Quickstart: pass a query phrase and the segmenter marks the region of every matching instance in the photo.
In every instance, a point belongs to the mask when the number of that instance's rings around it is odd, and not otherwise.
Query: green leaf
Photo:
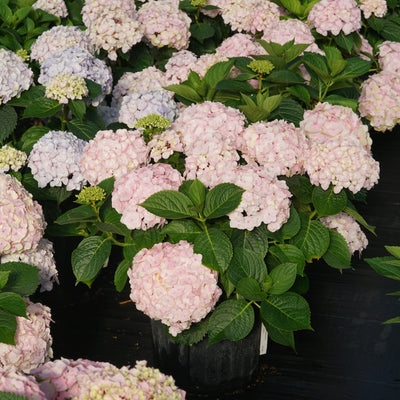
[[[268,239],[266,234],[267,230],[264,224],[260,226],[255,228],[251,231],[244,230],[238,229],[233,229],[232,233],[230,238],[232,243],[235,248],[242,248],[247,249],[252,251],[258,255],[263,258],[266,256],[268,249]]]
[[[236,79],[225,79],[220,81],[216,84],[215,89],[220,90],[238,91],[246,93],[255,93],[256,89],[249,83],[235,78]]]
[[[239,205],[241,201],[244,190],[237,186],[231,183],[223,183],[216,186],[211,190],[207,194],[205,200],[205,204],[203,212],[204,216],[208,219],[213,219],[218,218],[227,214],[236,209]]]
[[[295,72],[290,70],[274,70],[267,76],[265,80],[269,82],[278,83],[285,84],[283,85],[295,84],[299,84],[304,82],[304,78]]]
[[[328,83],[331,79],[326,59],[325,57],[319,54],[309,52],[305,52],[303,56],[302,55],[302,60],[307,69],[311,69],[324,83]]]
[[[347,203],[347,196],[345,190],[341,190],[338,194],[334,193],[334,189],[332,184],[326,191],[319,186],[315,187],[312,194],[312,200],[315,207],[318,212],[319,216],[326,216],[335,215],[342,211],[346,207]]]
[[[111,241],[107,238],[96,236],[92,236],[83,239],[72,253],[71,259],[73,272],[76,278],[78,284],[80,281],[90,287],[92,283],[110,255],[111,249]]]
[[[217,83],[225,79],[228,75],[233,66],[235,61],[234,59],[230,59],[230,60],[222,62],[217,63],[210,67],[204,76],[203,81],[207,83],[212,89],[216,87]]]
[[[333,229],[329,229],[330,241],[329,247],[326,252],[323,256],[324,261],[330,266],[334,268],[342,269],[351,268],[351,256],[349,248],[347,243],[344,237],[340,233]]]
[[[75,100],[70,100],[68,104],[70,108],[72,113],[77,119],[82,120],[86,112],[86,103],[82,100],[77,99]]]
[[[128,276],[127,275],[128,270],[130,269],[132,265],[132,261],[127,260],[123,259],[119,264],[115,272],[114,277],[114,284],[118,292],[121,292],[124,288],[127,281]]]
[[[345,212],[352,217],[361,225],[376,236],[375,229],[375,227],[368,224],[365,220],[355,209],[348,206],[346,206],[343,211]]]
[[[16,293],[10,292],[0,292],[0,309],[9,313],[13,315],[22,317],[26,317],[26,304],[22,297]]]
[[[0,342],[7,344],[14,345],[15,345],[15,343],[14,339],[17,327],[17,324],[16,317],[0,310]]]
[[[0,118],[1,122],[0,127],[0,144],[2,144],[13,132],[17,124],[18,116],[14,108],[8,105],[3,105],[0,109]]]
[[[312,203],[312,195],[314,187],[310,182],[309,178],[301,175],[296,175],[285,180],[287,184],[291,193],[301,202],[305,204]]]
[[[252,123],[265,120],[267,119],[270,113],[262,108],[262,107],[254,105],[239,105],[238,107],[245,115],[248,120]]]
[[[189,242],[194,243],[199,234],[203,232],[201,228],[192,220],[184,219],[180,220],[173,220],[163,227],[162,232],[168,234],[169,238],[172,243],[177,243],[182,240],[185,240]]]
[[[112,192],[114,187],[115,179],[114,177],[110,177],[105,179],[104,180],[97,184],[97,186],[101,187],[107,194],[108,195],[110,195]]]
[[[240,340],[247,336],[253,328],[255,318],[253,309],[250,302],[249,304],[244,300],[227,300],[220,304],[211,315],[209,322],[208,330],[209,340],[208,345],[215,343],[224,339],[235,341]]]
[[[280,0],[280,3],[281,1],[283,7],[289,11],[291,13],[297,15],[295,16],[300,16],[304,7],[299,0]]]
[[[19,294],[23,296],[29,296],[33,294],[36,290],[38,286],[39,278],[39,270],[35,267],[25,263],[19,262],[8,262],[0,264],[0,271],[4,271],[9,272],[8,281],[2,289],[4,291],[13,292]]]
[[[380,257],[365,259],[366,262],[379,274],[391,279],[400,280],[400,261],[394,257],[390,256]]]
[[[102,86],[99,84],[89,79],[85,78],[85,82],[89,92],[88,95],[89,98],[92,99],[96,98],[102,94]]]
[[[10,271],[0,271],[0,289],[2,289],[6,284],[8,280],[10,273]]]
[[[340,32],[339,35],[334,36],[334,40],[337,45],[341,48],[345,50],[349,54],[351,54],[354,48],[354,38],[352,34],[348,35],[346,35],[342,32]]]
[[[205,39],[212,37],[215,33],[215,32],[214,28],[210,25],[206,23],[196,23],[191,25],[190,30],[192,37],[196,39],[201,43],[203,43]]]
[[[169,90],[182,97],[192,102],[197,103],[201,103],[204,99],[198,94],[196,90],[187,84],[183,83],[178,85],[177,84],[171,85],[164,87],[165,89]]]
[[[348,98],[338,95],[330,95],[326,97],[325,97],[324,101],[329,103],[333,105],[339,105],[351,108],[354,112],[357,112],[358,104],[358,100],[356,99],[352,99]]]
[[[209,321],[209,318],[205,318],[199,322],[191,324],[190,328],[183,331],[173,338],[175,342],[186,345],[186,346],[190,346],[199,342],[204,339],[207,333]]]
[[[126,225],[120,222],[121,218],[121,214],[118,213],[115,209],[111,207],[102,208],[100,214],[101,218],[103,222],[95,222],[95,224],[99,230],[106,232],[111,232],[123,236],[128,236],[131,232],[126,226]]]
[[[227,236],[221,231],[215,228],[211,228],[204,232],[203,232],[196,237],[194,244],[194,252],[202,255],[202,264],[221,273],[226,271],[232,258],[233,251],[231,242]]]
[[[67,125],[68,131],[72,132],[74,135],[80,139],[87,141],[87,142],[95,137],[96,134],[100,129],[97,124],[89,120],[84,119],[82,120],[76,118],[69,121],[67,121]]]
[[[154,193],[143,202],[138,205],[143,207],[148,211],[158,216],[165,218],[174,219],[192,217],[197,216],[197,214],[193,209],[194,206],[191,200],[181,192],[172,190],[165,190]]]
[[[274,327],[278,329],[290,331],[305,329],[312,329],[310,323],[310,309],[306,300],[298,294],[293,292],[288,292],[278,295],[272,295],[261,303],[261,309],[260,311],[262,320]]]
[[[264,279],[267,273],[267,269],[264,261],[262,257],[252,251],[245,248],[240,248],[234,248],[232,260],[227,272],[229,279],[233,284],[237,285],[240,280],[244,278],[252,278],[256,280],[261,283]]]
[[[387,251],[392,255],[397,258],[400,259],[400,246],[384,246]]]
[[[309,47],[312,43],[309,43],[305,44],[291,44],[291,45],[285,52],[285,62],[288,63],[292,62],[294,60]]]
[[[303,251],[307,262],[312,262],[312,260],[321,258],[329,247],[330,240],[329,229],[323,225],[320,221],[312,220],[305,214],[300,214],[301,228],[298,234],[291,239],[291,243],[293,244]]]
[[[287,121],[287,122],[291,122],[297,126],[298,126],[303,119],[304,110],[299,103],[292,99],[288,98],[282,98],[281,104],[273,111],[269,117],[270,120],[275,119],[283,119]]]
[[[269,254],[267,258],[268,269],[270,266],[270,261],[275,267],[281,263],[295,263],[297,266],[297,274],[303,276],[303,272],[305,267],[305,257],[302,251],[297,247],[291,244],[277,244],[269,248]],[[271,261],[271,256],[275,257],[276,261]]]
[[[268,333],[269,338],[275,342],[282,345],[291,347],[294,351],[295,349],[295,344],[293,331],[283,330],[275,327],[269,324],[265,321],[263,321],[263,323]]]
[[[12,16],[12,10],[5,4],[0,4],[0,17],[3,21],[8,22],[8,21]]]
[[[124,238],[125,245],[123,249],[123,254],[125,259],[132,260],[135,255],[143,248],[153,248],[154,244],[162,242],[165,238],[165,234],[158,228],[154,227],[145,231],[141,230],[132,230],[132,238],[128,237]]]
[[[29,400],[28,397],[20,395],[18,395],[14,393],[12,393],[0,391],[0,399],[3,400]]]
[[[206,192],[206,188],[204,184],[202,183],[197,179],[193,180],[189,187],[188,192],[188,194],[194,205],[198,206],[202,206],[205,200]]]
[[[389,324],[396,323],[400,323],[400,315],[399,317],[395,317],[385,321],[385,322],[382,323],[384,324]]]
[[[308,90],[302,85],[294,85],[292,86],[288,86],[286,89],[291,95],[297,98],[302,101],[307,105],[309,105],[311,100],[310,94]]]
[[[238,294],[242,296],[248,300],[261,301],[265,300],[268,295],[267,293],[261,290],[260,283],[256,280],[252,278],[243,278],[238,282],[236,290]]]
[[[79,222],[95,221],[97,218],[96,213],[91,205],[82,205],[75,208],[69,210],[57,218],[55,222],[60,225],[62,225]]]
[[[21,96],[19,98],[15,97],[10,100],[7,104],[8,105],[14,105],[20,107],[26,107],[32,103],[34,101],[39,98],[44,98],[45,94],[45,86],[41,85],[36,85],[38,86],[32,86],[26,91],[22,92]]]
[[[343,71],[347,63],[343,58],[343,57],[341,53],[336,47],[326,46],[325,45],[324,50],[327,61],[328,66],[332,77],[336,76],[338,74]]]
[[[380,33],[386,40],[398,42],[399,41],[400,33],[400,25],[397,23],[393,21],[389,20],[385,20],[385,23]]]
[[[270,275],[272,279],[273,283],[272,287],[269,291],[269,293],[274,295],[281,294],[289,290],[293,285],[296,279],[297,271],[297,264],[293,263],[283,263],[274,268],[271,272]]]
[[[35,143],[43,136],[50,131],[50,128],[45,126],[32,126],[25,131],[21,137],[20,142],[21,143],[19,147],[21,150],[28,154],[30,153]]]
[[[274,110],[281,104],[282,100],[282,96],[280,95],[276,95],[272,96],[269,96],[264,99],[262,103],[262,108],[269,113],[270,113]]]
[[[43,98],[38,98],[32,101],[25,109],[23,114],[23,118],[29,118],[33,117],[38,118],[43,118],[50,117],[54,116],[57,112],[61,111],[63,106],[58,101],[45,97],[41,97]]]
[[[335,81],[344,79],[355,78],[363,75],[369,72],[373,61],[369,61],[356,57],[346,59],[346,65],[343,71],[335,77]]]

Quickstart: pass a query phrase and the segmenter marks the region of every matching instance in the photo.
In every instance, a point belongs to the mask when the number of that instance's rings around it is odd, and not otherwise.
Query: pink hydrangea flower
[[[112,176],[116,178],[120,177],[129,171],[140,168],[146,164],[148,160],[148,150],[145,141],[138,130],[133,130],[119,129],[115,131],[109,130],[98,131],[95,137],[87,143],[83,150],[82,157],[80,163],[80,169],[84,177],[93,187],[103,180]]]
[[[148,148],[150,149],[150,157],[156,162],[162,159],[166,159],[170,157],[174,152],[183,152],[183,145],[180,137],[176,132],[172,130],[167,131],[155,136],[148,144]]]
[[[150,0],[141,7],[138,12],[138,19],[145,36],[153,46],[158,47],[168,46],[179,50],[186,49],[189,44],[191,19],[187,14],[180,10],[178,4],[168,0]]]
[[[339,139],[332,139],[325,142],[311,142],[310,149],[306,153],[304,159],[304,167],[309,177],[312,184],[319,185],[326,191],[329,187],[331,183],[334,187],[334,193],[339,193],[343,188],[347,188],[354,193],[356,193],[363,188],[371,189],[379,178],[379,163],[375,161],[369,151],[353,142]]]
[[[23,262],[39,268],[39,281],[40,291],[51,291],[53,287],[54,282],[58,283],[58,273],[54,257],[53,244],[52,242],[44,238],[42,238],[35,249],[21,253],[16,253],[5,255],[0,257],[1,263],[12,262]]]
[[[361,29],[361,11],[356,1],[354,0],[342,0],[338,2],[337,0],[321,0],[314,5],[309,14],[307,21],[311,26],[316,28],[317,32],[324,36],[327,36],[329,32],[336,36],[342,31],[346,35],[358,30]]]
[[[329,103],[326,102],[322,103],[318,103],[313,110],[309,110],[305,111],[303,119],[300,123],[300,131],[313,142],[318,143],[323,143],[332,139],[336,139],[357,144],[363,146],[366,150],[370,150],[372,142],[368,131],[368,127],[364,125],[356,113],[353,112],[351,108],[339,105],[332,105]]]
[[[196,55],[190,51],[186,50],[180,50],[172,55],[169,59],[165,65],[165,77],[167,85],[172,84],[178,84],[184,82],[188,77],[190,71],[195,69],[195,66],[198,60]]]
[[[221,54],[227,57],[245,57],[251,55],[257,55],[266,54],[266,52],[262,46],[257,42],[255,40],[251,35],[242,33],[236,33],[223,41],[220,46],[216,48],[216,53]]]
[[[162,190],[177,190],[182,183],[183,179],[179,172],[171,167],[169,164],[156,164],[141,168],[129,172],[116,180],[112,194],[112,205],[118,212],[122,214],[121,222],[125,224],[129,229],[141,229],[146,230],[158,224],[165,224],[165,219],[157,216],[149,212],[139,205],[142,202],[155,193]]]
[[[146,361],[137,361],[134,368],[124,366],[120,368],[106,362],[99,362],[83,359],[72,360],[63,358],[53,362],[49,362],[31,371],[34,376],[40,380],[40,385],[48,400],[82,399],[89,400],[108,399],[119,400],[134,399],[149,400],[154,399],[185,400],[185,391],[176,387],[174,379],[170,376],[162,374],[158,369],[147,367]]]
[[[42,33],[36,40],[31,47],[31,52],[30,56],[32,60],[36,60],[41,64],[48,58],[70,46],[77,46],[84,49],[93,54],[94,50],[94,45],[90,42],[87,31],[83,31],[76,26],[70,26],[58,25]]]
[[[32,196],[22,185],[17,179],[5,173],[0,174],[0,255],[10,254],[14,253],[27,251],[35,249],[43,235],[46,225],[41,206],[35,201],[33,201]]]
[[[365,18],[368,19],[372,14],[376,17],[381,18],[385,16],[387,12],[387,4],[386,0],[360,0],[360,8],[363,12]]]
[[[200,56],[195,64],[192,69],[199,74],[201,78],[203,78],[207,71],[214,65],[220,62],[228,61],[228,57],[222,54],[218,53],[214,53],[212,54],[204,54]]]
[[[303,172],[303,155],[308,145],[308,141],[303,133],[291,123],[281,120],[276,120],[269,122],[259,122],[249,125],[245,130],[243,134],[244,146],[242,150],[242,154],[246,161],[250,163],[256,161],[259,165],[263,166],[275,175],[284,175],[291,176],[295,174]]]
[[[359,99],[359,111],[361,116],[367,118],[373,128],[377,131],[381,131],[392,130],[394,126],[400,122],[400,76],[384,71],[371,75],[361,84],[361,93]]]
[[[113,0],[112,2],[101,0],[86,0],[82,10],[82,19],[87,29],[88,34],[97,51],[103,49],[108,52],[108,57],[112,60],[117,60],[117,50],[120,49],[124,53],[130,50],[132,46],[139,42],[142,38],[143,34],[140,27],[137,18],[135,3],[129,0]]]
[[[15,336],[15,345],[0,343],[0,366],[3,368],[8,367],[12,367],[19,371],[28,373],[32,369],[50,360],[52,356],[52,339],[50,331],[51,313],[50,308],[39,303],[33,303],[27,300],[27,318],[21,317],[17,317],[17,328]]]
[[[385,41],[379,45],[378,48],[379,49],[378,56],[379,65],[383,71],[392,73],[400,76],[400,43],[391,41]]]
[[[374,52],[373,48],[372,47],[366,38],[359,33],[359,36],[361,40],[361,45],[359,49],[355,43],[354,45],[354,49],[356,54],[361,58],[365,60],[369,61],[373,58]]]
[[[222,292],[218,285],[218,273],[209,269],[202,264],[202,255],[193,253],[193,245],[185,241],[181,241],[175,245],[167,242],[156,244],[150,249],[143,249],[134,257],[132,267],[128,272],[131,289],[130,297],[138,309],[142,311],[152,319],[161,320],[164,324],[169,326],[169,333],[174,336],[186,329],[192,324],[201,320],[213,309]]]
[[[62,131],[50,131],[43,136],[35,143],[28,159],[28,165],[35,179],[38,183],[39,188],[42,188],[49,184],[52,187],[65,185],[67,190],[80,190],[86,182],[80,170],[80,163],[84,147],[86,146],[86,142],[78,138],[70,132]]]
[[[0,368],[0,391],[8,393],[12,393],[20,396],[24,396],[30,400],[48,400],[44,392],[40,388],[38,383],[33,376],[29,376],[14,369],[15,368]]]
[[[344,237],[349,247],[350,253],[353,254],[357,251],[361,254],[362,250],[366,248],[368,244],[368,240],[366,236],[355,219],[349,215],[341,211],[339,214],[331,216],[324,217],[320,219],[323,224],[329,228],[334,229]]]
[[[38,0],[31,6],[35,9],[41,9],[46,12],[61,18],[64,18],[68,16],[68,10],[64,1],[65,0]]]

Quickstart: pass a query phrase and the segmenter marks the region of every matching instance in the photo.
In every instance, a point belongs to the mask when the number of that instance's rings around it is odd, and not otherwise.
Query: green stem
[[[61,130],[65,130],[66,124],[66,123],[68,119],[69,108],[67,104],[66,103],[63,107],[63,111],[61,117],[60,116],[61,124]]]

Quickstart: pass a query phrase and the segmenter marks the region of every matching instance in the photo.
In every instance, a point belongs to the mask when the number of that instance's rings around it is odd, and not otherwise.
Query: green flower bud
[[[250,62],[247,66],[249,68],[256,73],[261,74],[269,74],[275,67],[270,61],[266,60],[255,60]]]
[[[104,200],[106,196],[106,193],[101,187],[97,186],[90,186],[88,187],[84,187],[81,191],[76,197],[80,203],[89,204],[93,202],[96,202]]]

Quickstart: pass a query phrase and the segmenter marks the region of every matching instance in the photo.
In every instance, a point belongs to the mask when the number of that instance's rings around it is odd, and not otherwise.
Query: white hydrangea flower
[[[62,18],[64,18],[68,16],[68,10],[64,1],[65,0],[38,0],[31,6],[35,9],[40,9],[48,13],[56,16]]]
[[[26,153],[25,153],[5,144],[4,146],[0,148],[0,172],[6,172],[10,170],[17,171],[25,164],[27,157]]]
[[[88,89],[85,80],[80,76],[67,73],[63,73],[54,77],[45,85],[46,89],[45,96],[52,99],[56,100],[60,103],[67,104],[69,100],[81,99],[88,95]]]

